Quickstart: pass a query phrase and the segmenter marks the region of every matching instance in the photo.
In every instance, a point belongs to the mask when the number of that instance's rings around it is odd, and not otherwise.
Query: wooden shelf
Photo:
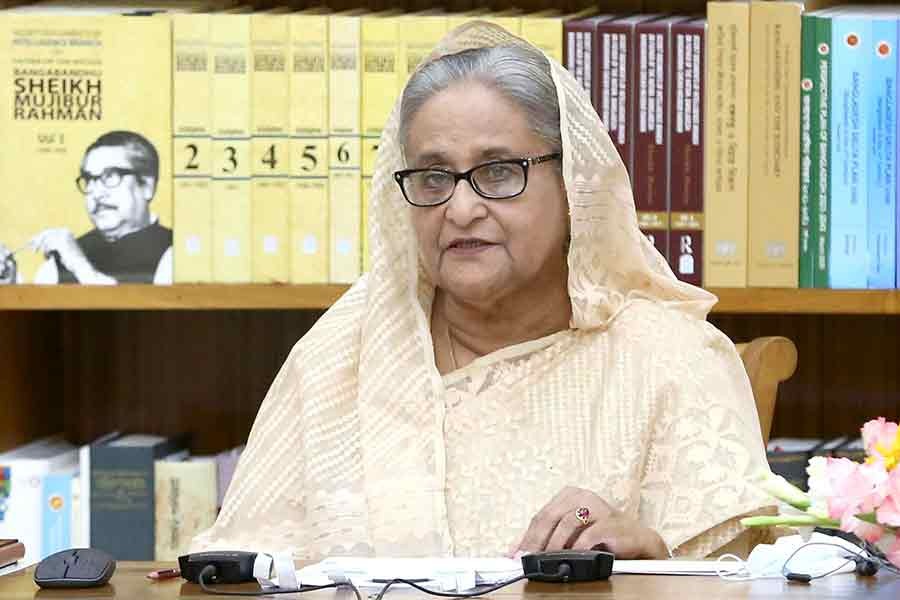
[[[209,284],[160,286],[131,284],[111,287],[67,285],[59,286],[42,286],[28,285],[0,287],[0,310],[56,310],[65,309],[88,310],[170,310],[271,309],[323,309],[328,307],[348,289],[348,285],[243,285]]]
[[[0,286],[0,310],[180,310],[259,309],[326,309],[349,288],[345,285],[253,285],[199,284],[164,286],[140,285],[125,285],[113,287],[83,286]],[[721,300],[712,312],[726,314],[900,314],[900,290],[829,290],[754,288],[718,288],[711,290]]]

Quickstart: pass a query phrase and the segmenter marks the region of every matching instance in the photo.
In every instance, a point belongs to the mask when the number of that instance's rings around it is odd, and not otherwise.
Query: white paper
[[[670,575],[710,575],[715,576],[719,573],[726,574],[732,572],[737,568],[738,564],[732,561],[700,560],[622,560],[616,559],[613,564],[612,573],[617,574]]]
[[[297,575],[301,585],[322,585],[349,578],[357,587],[368,588],[372,587],[381,588],[384,584],[372,580],[411,579],[428,580],[419,584],[430,589],[445,591],[465,591],[480,585],[491,585],[522,575],[521,561],[507,558],[481,558],[475,559],[453,558],[420,559],[398,558],[368,558],[334,557],[298,570]],[[400,583],[395,586],[403,587]]]

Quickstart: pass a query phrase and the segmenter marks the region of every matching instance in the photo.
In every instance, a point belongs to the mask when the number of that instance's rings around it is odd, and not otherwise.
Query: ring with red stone
[[[575,517],[583,524],[581,525],[587,526],[590,522],[590,511],[588,507],[582,506],[575,509]]]

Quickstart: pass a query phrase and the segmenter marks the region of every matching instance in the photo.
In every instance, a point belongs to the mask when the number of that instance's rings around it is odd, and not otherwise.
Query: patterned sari
[[[658,532],[674,555],[704,556],[747,537],[736,519],[765,508],[768,501],[750,482],[768,469],[751,389],[741,361],[729,339],[704,320],[716,297],[675,279],[665,260],[639,231],[628,175],[587,94],[562,66],[548,58],[560,105],[564,177],[570,210],[569,291],[573,312],[569,329],[494,352],[442,377],[436,368],[430,322],[435,289],[420,266],[409,210],[390,174],[405,167],[397,136],[399,104],[383,132],[371,194],[369,233],[372,268],[295,345],[264,401],[215,526],[195,539],[194,547],[292,551],[297,558],[314,559],[329,555],[386,556],[498,556],[519,538],[536,512],[565,485],[586,488]],[[449,33],[431,58],[475,47],[526,43],[496,27],[474,22]]]

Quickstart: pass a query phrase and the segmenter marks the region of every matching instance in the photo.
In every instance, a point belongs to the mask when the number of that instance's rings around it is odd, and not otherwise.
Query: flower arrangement
[[[830,527],[853,533],[867,542],[879,542],[886,532],[894,534],[895,538],[886,555],[893,565],[900,567],[900,537],[896,536],[900,523],[900,429],[897,423],[886,421],[883,417],[867,422],[861,429],[866,455],[866,462],[860,463],[844,458],[812,457],[807,468],[809,492],[805,493],[781,477],[768,472],[757,483],[762,489],[802,512],[794,515],[760,516],[741,519],[744,526],[769,526],[774,525]]]

